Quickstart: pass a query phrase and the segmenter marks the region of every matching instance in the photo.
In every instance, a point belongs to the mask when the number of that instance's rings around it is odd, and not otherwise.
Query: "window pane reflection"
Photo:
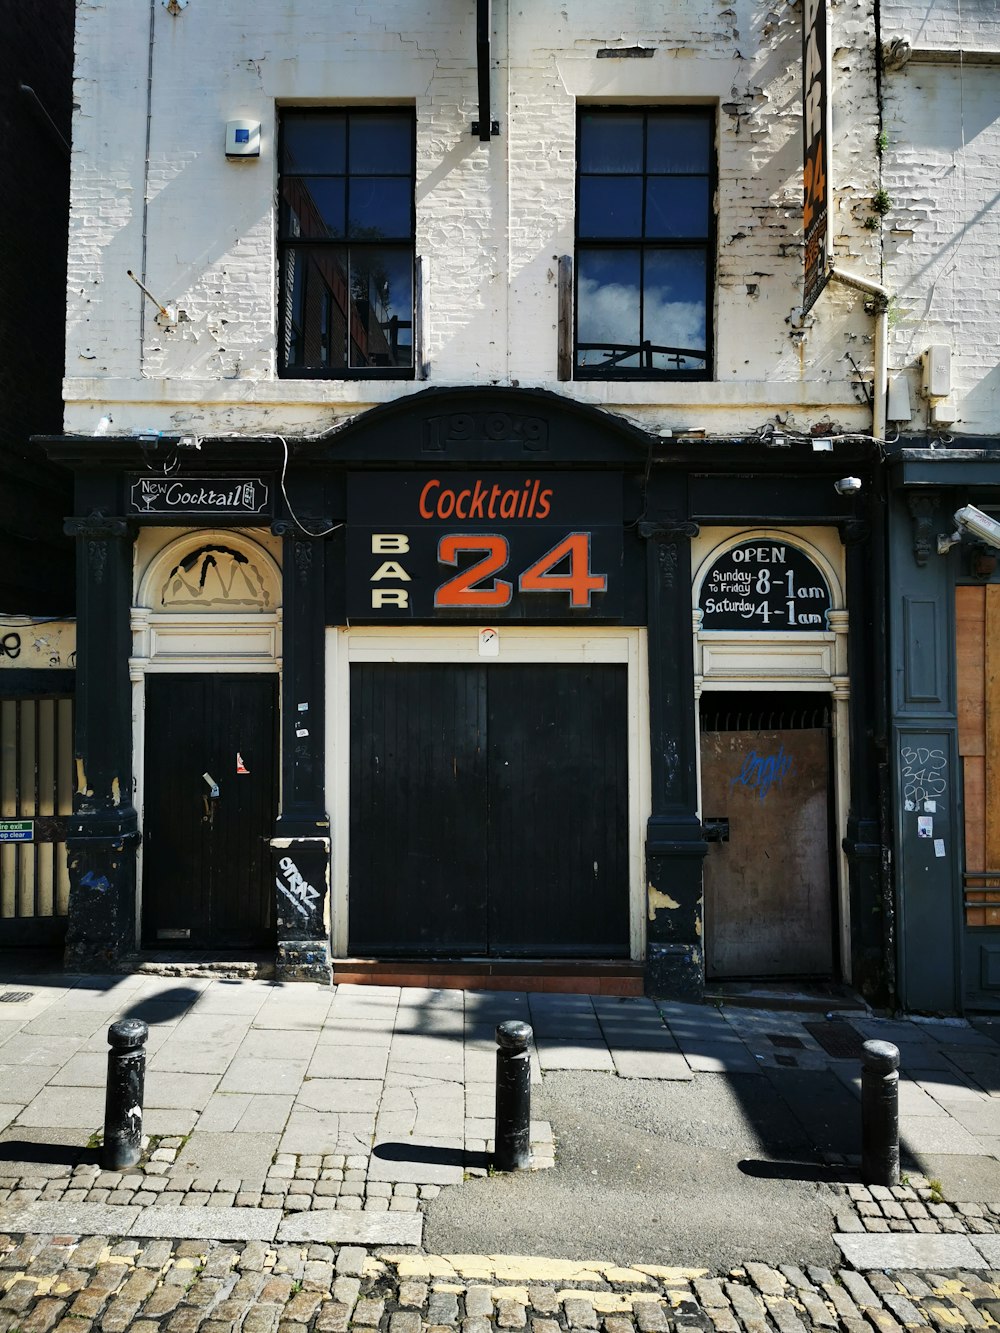
[[[689,370],[702,368],[705,363],[706,341],[706,269],[704,252],[700,250],[648,251],[645,258],[643,289],[643,338],[651,347],[651,367],[664,370]]]
[[[278,214],[280,282],[279,365],[283,374],[351,376],[381,371],[409,378],[413,367],[414,219],[414,118],[412,110],[351,108],[335,110],[290,110],[282,115]]]
[[[307,116],[288,115],[282,122],[282,171],[300,174],[343,174],[346,170],[346,117],[344,113],[311,113]]]
[[[705,116],[687,116],[674,113],[662,114],[652,113],[649,117],[647,136],[647,157],[646,168],[649,172],[664,173],[701,173],[706,171],[712,149],[710,120]]]
[[[412,145],[413,123],[409,114],[357,114],[350,118],[350,169],[353,174],[399,174],[408,176],[412,168]]]
[[[290,369],[319,370],[345,366],[348,295],[346,249],[338,246],[324,246],[316,248],[289,247],[284,255],[283,287],[285,299],[280,332],[285,363]]]
[[[638,351],[640,339],[640,252],[636,249],[609,251],[579,251],[577,258],[578,273],[577,290],[577,365],[593,367],[612,363],[623,366],[638,366]]]
[[[672,238],[702,238],[708,234],[709,200],[709,184],[706,177],[651,177],[647,183],[646,212],[646,236]]]
[[[353,239],[390,239],[405,238],[411,234],[411,213],[412,191],[409,179],[375,177],[351,178],[348,232]]]
[[[643,168],[643,115],[617,115],[610,117],[602,113],[583,113],[580,123],[579,165],[582,172],[620,173],[641,172]]]
[[[305,237],[342,239],[345,233],[345,183],[343,178],[317,178],[292,176],[283,178],[281,188],[280,233],[285,238]]]
[[[709,286],[714,263],[714,114],[701,108],[589,108],[579,112],[578,129],[575,376],[580,379],[705,377],[710,372],[711,308]]]
[[[599,177],[581,178],[579,193],[579,235],[588,237],[631,238],[642,235],[642,178],[620,177]]]
[[[353,349],[351,365],[371,367],[408,367],[412,365],[412,254],[404,248],[384,248],[365,247],[352,251],[350,269],[352,311],[351,334]]]

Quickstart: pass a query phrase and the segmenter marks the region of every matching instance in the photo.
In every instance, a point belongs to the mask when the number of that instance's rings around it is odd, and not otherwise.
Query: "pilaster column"
[[[75,789],[67,839],[70,886],[65,961],[71,971],[100,971],[114,968],[136,948],[136,885],[135,852],[139,841],[137,814],[133,803],[131,686],[129,676],[133,533],[124,518],[109,517],[96,510],[88,516],[67,519],[64,531],[77,539],[77,649],[75,721]]]
[[[704,994],[702,867],[707,848],[697,811],[697,771],[691,595],[690,539],[698,533],[696,524],[666,517],[640,522],[639,533],[647,542],[649,694],[652,802],[646,837],[647,928],[646,992],[690,1001]]]
[[[884,518],[880,501],[869,501],[869,518],[848,521],[840,527],[844,546],[849,627],[847,646],[847,669],[850,680],[850,801],[842,847],[847,859],[850,907],[852,983],[874,1003],[887,1004],[895,990],[894,942],[895,912],[880,806],[880,786],[887,778],[887,724],[884,689],[887,668],[884,605]],[[915,553],[925,545],[924,514],[915,515]]]
[[[277,935],[277,979],[330,981],[329,923],[330,825],[325,803],[325,680],[324,675],[325,609],[324,542],[292,521],[279,519],[271,529],[283,538],[283,575],[281,725],[282,806],[271,844],[274,857]],[[330,525],[328,520],[311,524],[319,530]]]

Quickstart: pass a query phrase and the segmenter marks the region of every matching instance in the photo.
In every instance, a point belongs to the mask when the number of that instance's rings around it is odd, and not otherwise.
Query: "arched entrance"
[[[846,821],[848,776],[847,612],[844,608],[840,542],[833,530],[756,529],[705,532],[694,542],[698,559],[694,580],[696,684],[699,699],[699,765],[701,812],[709,845],[703,873],[706,980],[847,977],[850,969],[846,869],[836,832]]]
[[[163,545],[163,533],[149,529],[140,536],[140,580],[132,616],[134,655],[131,663],[136,718],[137,804],[143,838],[140,869],[141,943],[146,949],[185,948],[204,950],[252,949],[274,946],[274,899],[269,842],[278,805],[278,696],[280,575],[273,555],[258,541],[235,531],[188,533]]]

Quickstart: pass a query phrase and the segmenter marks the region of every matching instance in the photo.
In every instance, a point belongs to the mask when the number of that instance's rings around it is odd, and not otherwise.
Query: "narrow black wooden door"
[[[147,675],[144,776],[143,857],[143,946],[235,949],[266,946],[274,941],[272,880],[269,841],[276,811],[277,679],[274,675]]]
[[[628,953],[627,677],[625,666],[543,665],[502,666],[489,670],[490,953],[500,956],[626,957]]]
[[[627,669],[619,666],[364,664],[351,668],[350,948],[353,953],[379,955],[620,957],[628,954]]]
[[[486,933],[486,678],[482,669],[427,663],[401,666],[377,663],[351,668],[351,705],[350,946],[353,953],[396,954],[438,952],[461,956],[482,952]]]

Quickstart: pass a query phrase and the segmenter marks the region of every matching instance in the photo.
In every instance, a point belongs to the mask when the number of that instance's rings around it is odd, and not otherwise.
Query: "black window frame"
[[[577,381],[659,382],[666,381],[712,381],[715,375],[714,338],[718,218],[715,204],[718,182],[717,117],[716,107],[704,104],[638,105],[627,104],[605,105],[579,104],[577,110],[577,156],[575,181],[572,380]],[[650,356],[652,350],[648,341],[643,340],[644,295],[642,286],[647,253],[692,251],[704,256],[705,276],[705,334],[704,367],[693,369],[667,369],[650,365],[626,366],[616,363],[588,366],[578,364],[581,350],[599,350],[602,344],[588,344],[582,349],[579,334],[580,251],[606,252],[640,250],[639,312],[640,341],[635,350]],[[581,125],[584,117],[598,115],[612,117],[643,116],[642,212],[642,233],[639,237],[580,236],[582,178],[606,173],[583,173],[581,157]],[[647,155],[649,116],[671,116],[704,119],[708,128],[709,153],[706,172],[689,174],[707,177],[709,213],[705,238],[646,237],[646,191],[650,177],[661,173],[649,172]],[[638,173],[622,173],[623,179],[634,178]]]
[[[415,108],[396,104],[364,107],[336,105],[298,107],[279,107],[278,112],[278,200],[276,222],[278,277],[277,368],[279,378],[337,380],[391,379],[415,379],[417,282],[416,263],[416,123]],[[409,232],[407,237],[359,239],[346,236],[333,238],[291,236],[283,234],[282,183],[287,176],[320,176],[324,173],[313,171],[297,173],[284,171],[286,127],[291,121],[342,115],[345,121],[345,167],[343,173],[325,173],[330,176],[344,175],[346,191],[352,174],[350,170],[350,123],[352,119],[387,115],[406,116],[410,121]],[[315,367],[287,364],[284,331],[288,312],[286,303],[292,299],[286,285],[287,254],[292,248],[301,252],[335,249],[346,252],[349,266],[353,252],[386,248],[408,247],[411,261],[410,305],[411,359],[409,366],[353,366],[349,364]],[[320,333],[329,348],[331,323],[329,318]],[[347,339],[347,361],[351,354],[350,326],[348,322]]]

